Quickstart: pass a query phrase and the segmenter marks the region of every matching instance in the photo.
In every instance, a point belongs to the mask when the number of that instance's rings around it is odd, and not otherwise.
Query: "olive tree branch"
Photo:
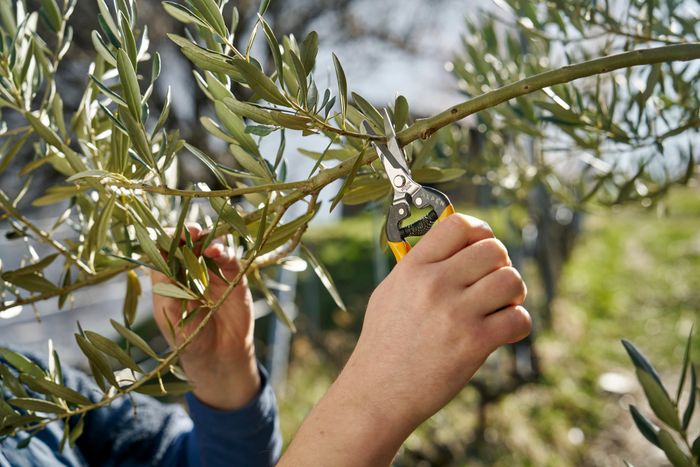
[[[491,91],[449,108],[433,117],[418,120],[411,126],[398,133],[397,137],[402,147],[417,139],[427,139],[439,129],[475,113],[495,106],[516,97],[522,96],[547,87],[572,81],[581,78],[609,72],[615,70],[634,66],[676,61],[687,61],[700,58],[700,43],[687,43],[632,51],[599,58],[541,73]]]
[[[131,183],[110,178],[105,184],[106,185],[164,195],[173,196],[195,198],[220,198],[232,197],[246,194],[276,191],[282,191],[294,189],[302,189],[306,188],[310,185],[308,180],[274,184],[273,183],[236,188],[206,191],[192,190],[185,190],[170,188],[166,186],[155,186],[138,183]]]
[[[46,243],[50,245],[58,251],[62,255],[86,273],[92,276],[96,273],[78,258],[70,252],[67,248],[57,241],[49,234],[37,226],[27,218],[20,213],[12,204],[10,200],[4,192],[0,189],[0,207],[10,216],[20,222],[37,235]]]
[[[256,259],[256,254],[241,260],[241,267],[236,275],[219,298],[211,306],[207,305],[209,309],[195,329],[185,337],[183,341],[164,358],[159,361],[158,365],[135,382],[123,390],[119,390],[114,394],[94,403],[61,413],[51,418],[46,418],[35,424],[25,427],[24,430],[37,430],[42,428],[54,421],[71,418],[108,405],[118,398],[131,393],[155,378],[168,371],[170,367],[203,329],[237,286]],[[267,241],[287,209],[281,209],[270,224],[263,235],[262,246]]]

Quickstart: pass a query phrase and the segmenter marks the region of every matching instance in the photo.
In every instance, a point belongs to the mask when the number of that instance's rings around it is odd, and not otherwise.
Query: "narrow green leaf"
[[[315,31],[311,31],[304,40],[301,45],[301,61],[305,70],[307,75],[311,74],[315,65],[318,52],[318,35]]]
[[[286,98],[272,80],[254,65],[251,63],[241,59],[234,59],[232,63],[234,67],[243,77],[250,88],[263,99],[271,103],[287,107],[290,106]]]
[[[344,205],[357,205],[380,199],[388,195],[391,191],[391,187],[387,180],[383,179],[379,180],[373,178],[359,183],[354,183],[352,187],[344,194],[342,201]]]
[[[97,18],[98,24],[100,28],[108,38],[113,47],[118,49],[122,47],[121,42],[114,31],[112,30],[104,16],[100,13],[98,13]],[[112,17],[106,17],[111,21],[112,21]]]
[[[137,54],[138,52],[135,39],[129,21],[123,12],[119,12],[118,16],[121,28],[120,30],[123,40],[123,47],[126,51],[131,63],[135,68],[137,65]]]
[[[401,131],[408,121],[409,111],[409,106],[407,100],[404,96],[400,95],[395,99],[394,112],[394,118],[395,130],[397,133]]]
[[[697,458],[700,458],[700,436],[698,436],[694,441],[691,448],[692,455]]]
[[[184,394],[193,390],[194,386],[190,383],[179,381],[173,382],[163,382],[162,385],[158,383],[150,383],[144,384],[136,389],[134,390],[139,393],[155,397],[168,395],[172,396],[176,396]]]
[[[185,142],[185,147],[210,170],[224,188],[229,186],[224,176],[218,168],[211,158],[198,149],[191,145]]]
[[[646,396],[653,411],[658,418],[671,427],[680,431],[681,426],[676,409],[664,389],[648,372],[637,369],[636,374],[644,390]]]
[[[658,437],[660,446],[668,459],[674,467],[693,467],[692,461],[682,452],[669,432],[663,429],[660,429]]]
[[[112,41],[116,41],[115,47],[119,48],[121,46],[118,39],[118,29],[104,0],[96,0],[101,17],[107,28],[106,32],[110,32],[110,38]]]
[[[69,436],[69,445],[73,448],[78,438],[82,435],[84,428],[84,422],[85,416],[81,415],[77,423],[71,429]]]
[[[62,16],[59,8],[55,0],[41,0],[42,11],[47,19],[49,25],[54,32],[58,32],[60,29],[62,21]]]
[[[44,195],[32,201],[32,205],[37,207],[44,206],[48,206],[67,199],[71,198],[84,191],[87,188],[74,185],[65,186],[61,185],[58,185],[49,187]]]
[[[344,161],[357,156],[359,151],[354,148],[350,147],[342,147],[344,148],[332,149],[328,149],[323,152],[317,152],[301,148],[297,149],[300,154],[307,156],[315,160],[323,159],[324,160],[333,160]]]
[[[376,108],[359,94],[352,92],[351,95],[355,103],[365,116],[371,120],[375,124],[376,128],[381,130],[383,132],[384,125],[382,116]]]
[[[175,284],[171,283],[161,283],[154,284],[153,289],[153,293],[167,297],[179,299],[190,300],[196,300],[198,297],[191,292]]]
[[[203,27],[208,28],[207,24],[203,18],[185,6],[171,1],[165,1],[161,3],[167,13],[177,20],[185,24],[189,24],[193,23]]]
[[[244,169],[252,174],[262,178],[270,182],[271,178],[269,171],[263,164],[262,160],[257,158],[238,145],[232,144],[229,147],[230,151],[236,160]]]
[[[139,244],[144,253],[151,261],[157,270],[169,276],[171,275],[169,268],[155,242],[150,237],[148,232],[145,227],[139,224],[134,224],[136,236]]]
[[[49,144],[57,148],[62,149],[63,143],[61,139],[56,132],[45,125],[41,122],[40,118],[29,112],[25,112],[24,116],[37,134]]]
[[[263,27],[263,30],[274,61],[277,72],[277,78],[280,83],[283,83],[283,69],[284,71],[283,61],[280,49],[280,46],[276,38],[274,33],[268,23],[260,16],[260,21]]]
[[[54,253],[47,256],[43,258],[39,261],[16,270],[11,271],[7,271],[2,274],[2,278],[7,280],[7,278],[15,277],[37,272],[40,272],[47,268],[58,257],[58,253]]]
[[[273,250],[289,241],[300,229],[305,229],[307,225],[316,214],[317,210],[312,210],[314,211],[307,212],[301,216],[274,229],[269,236],[264,246],[260,249],[259,253],[263,254]]]
[[[119,115],[125,126],[127,128],[129,137],[137,153],[148,168],[154,168],[156,165],[152,152],[151,145],[140,120],[137,120],[131,113],[131,111],[124,107],[120,107]]]
[[[683,415],[682,426],[684,431],[687,431],[688,428],[695,409],[696,401],[697,397],[697,377],[695,367],[694,365],[691,365],[691,379],[690,390],[687,405]]]
[[[361,152],[356,157],[350,172],[346,178],[343,184],[333,200],[330,209],[331,213],[333,210],[342,199],[352,184],[358,171],[363,159],[363,153]]]
[[[14,398],[7,401],[12,405],[23,409],[38,412],[61,414],[66,412],[65,408],[57,404],[42,399],[32,398]]]
[[[137,334],[116,321],[111,319],[110,318],[110,322],[114,328],[120,335],[134,346],[138,348],[142,351],[147,355],[159,361],[159,358],[155,351]]]
[[[258,12],[259,15],[264,15],[268,8],[270,3],[270,0],[261,0],[261,1]]]
[[[199,13],[207,22],[211,26],[213,30],[223,38],[227,37],[228,33],[223,16],[217,4],[214,0],[190,0],[191,4],[196,8]]]
[[[223,220],[249,241],[252,241],[252,238],[243,219],[236,209],[228,203],[225,199],[219,198],[209,198],[209,201],[212,207]]]
[[[297,83],[299,84],[298,96],[299,96],[301,105],[303,108],[307,108],[308,86],[306,72],[300,58],[299,58],[295,52],[291,51],[290,50],[289,54],[296,76]]]
[[[184,246],[182,250],[185,265],[187,273],[193,280],[200,293],[203,293],[208,284],[208,277],[206,267],[201,264],[198,258],[194,253],[191,248]]]
[[[11,164],[17,155],[24,146],[31,135],[28,131],[26,134],[14,141],[9,138],[0,150],[0,174],[4,173]]]
[[[72,284],[71,272],[71,268],[66,268],[64,274],[63,279],[61,283],[61,289],[65,289]],[[58,309],[61,310],[65,304],[66,301],[70,294],[70,292],[65,292],[58,296]]]
[[[259,150],[253,138],[246,131],[246,126],[242,119],[233,112],[230,109],[227,105],[222,102],[217,101],[215,103],[215,112],[224,126],[235,139],[239,145],[245,149],[248,152],[257,156],[260,156]]]
[[[142,114],[141,97],[137,76],[133,65],[127,54],[122,48],[117,51],[117,66],[119,73],[120,80],[128,107],[134,119],[140,122]]]
[[[45,372],[41,367],[25,356],[6,348],[0,348],[0,356],[11,365],[17,369],[21,373],[30,375],[39,378],[45,378]]]
[[[20,381],[34,391],[50,396],[56,396],[68,402],[79,406],[83,406],[92,404],[92,401],[80,393],[68,387],[45,379],[24,374],[20,376]]]
[[[136,272],[131,270],[126,273],[126,290],[123,308],[123,314],[125,322],[130,326],[134,323],[138,305],[138,301],[142,291],[140,281]]]
[[[121,347],[111,340],[101,335],[91,331],[85,331],[86,338],[101,352],[114,358],[124,367],[143,374],[143,370],[139,366]]]
[[[3,279],[31,292],[42,293],[53,293],[59,290],[57,286],[36,272],[13,277],[3,277]]]
[[[258,253],[262,243],[265,233],[267,226],[267,218],[270,201],[270,196],[269,193],[265,201],[258,224],[255,241],[250,251],[254,253]]]
[[[270,114],[274,122],[279,125],[288,129],[299,130],[305,131],[310,129],[312,122],[310,118],[303,115],[299,115],[282,112],[272,111]]]
[[[629,409],[635,424],[644,437],[653,444],[660,448],[658,437],[658,427],[656,426],[643,415],[639,412],[635,406],[631,405],[630,404]]]
[[[265,300],[280,321],[288,327],[292,333],[296,332],[296,328],[293,322],[281,306],[276,297],[265,284],[263,280],[256,280],[256,285],[263,293]]]
[[[3,387],[10,391],[14,396],[19,397],[27,397],[28,395],[23,385],[19,381],[17,377],[15,377],[6,365],[0,362],[0,375],[2,382]]]
[[[245,133],[257,136],[264,137],[269,135],[274,132],[278,130],[279,128],[275,126],[257,125],[246,125],[245,129]]]
[[[108,362],[100,352],[87,338],[80,334],[76,334],[75,337],[78,345],[83,353],[87,358],[93,371],[98,373],[97,375],[93,374],[93,378],[103,377],[114,387],[119,387],[118,383],[110,367]]]
[[[222,73],[228,75],[237,80],[243,80],[242,76],[232,64],[233,60],[229,57],[207,49],[193,43],[184,37],[173,34],[167,34],[168,37],[180,47],[183,54],[193,63],[201,69],[217,73]]]
[[[232,112],[245,118],[248,118],[258,123],[265,124],[274,124],[275,122],[272,117],[270,112],[266,111],[248,103],[239,101],[234,98],[226,98],[222,101]]]
[[[639,369],[650,374],[657,383],[663,388],[663,385],[656,371],[646,357],[630,342],[624,339],[623,338],[622,343],[624,347],[631,359],[634,365]]]
[[[341,113],[344,121],[346,116],[348,100],[347,95],[347,82],[345,74],[341,64],[339,60],[335,54],[332,54],[334,64],[336,73],[338,86],[338,90],[341,108]]]
[[[326,268],[306,246],[302,243],[300,247],[305,256],[324,286],[331,296],[338,307],[343,310],[348,311],[338,291],[330,274]]]
[[[115,205],[116,203],[117,195],[113,194],[108,200],[106,204],[102,209],[96,223],[93,227],[96,231],[96,244],[97,248],[101,248],[106,245],[107,233],[111,223]]]
[[[690,332],[686,343],[683,361],[681,375],[678,387],[675,401],[676,405],[678,405],[687,374],[690,361],[690,350],[692,339],[694,325]]]

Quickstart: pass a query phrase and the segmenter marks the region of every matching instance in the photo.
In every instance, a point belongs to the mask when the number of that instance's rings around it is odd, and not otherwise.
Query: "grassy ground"
[[[536,345],[542,361],[543,376],[539,382],[525,386],[487,410],[487,428],[482,442],[474,443],[476,392],[467,387],[457,399],[427,422],[408,440],[400,460],[400,465],[591,466],[622,466],[624,458],[638,467],[664,465],[659,451],[649,446],[634,429],[626,407],[633,402],[645,413],[650,413],[635,381],[633,370],[619,342],[623,337],[633,341],[653,360],[670,390],[674,393],[684,342],[693,322],[700,316],[700,188],[676,189],[666,201],[664,212],[630,207],[587,214],[584,231],[564,271],[551,329],[538,330]],[[361,312],[374,282],[372,271],[372,240],[377,227],[369,216],[362,217],[310,233],[309,241],[328,266],[353,311],[347,316],[334,311],[329,298],[321,297],[322,316],[313,323],[325,330],[312,339],[297,337],[288,386],[280,401],[285,439],[289,439],[313,403],[321,396],[338,370],[361,322]],[[301,310],[316,295],[310,279],[302,292]],[[490,368],[496,368],[506,360],[504,351],[490,359]],[[433,461],[418,465],[415,452],[426,453]],[[700,361],[700,339],[695,339],[692,352],[696,362]],[[700,416],[696,416],[694,427],[696,433]],[[498,216],[493,213],[483,213],[486,218]]]

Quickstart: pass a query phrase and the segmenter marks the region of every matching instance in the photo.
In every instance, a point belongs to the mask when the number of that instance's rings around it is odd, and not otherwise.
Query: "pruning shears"
[[[383,117],[386,140],[385,144],[374,142],[376,149],[393,189],[393,199],[387,215],[386,230],[388,244],[398,263],[410,250],[410,244],[404,239],[408,237],[425,235],[435,223],[443,220],[455,211],[448,197],[440,191],[430,187],[425,187],[417,183],[412,179],[405,155],[397,140],[393,125],[385,108]],[[411,204],[419,209],[432,208],[429,212],[422,218],[406,226],[401,226],[402,222],[411,215]],[[369,135],[377,136],[366,120],[363,125]]]

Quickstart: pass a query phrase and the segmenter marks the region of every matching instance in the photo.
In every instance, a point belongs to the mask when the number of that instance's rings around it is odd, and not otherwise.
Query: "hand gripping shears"
[[[436,222],[440,222],[455,211],[448,197],[438,190],[420,185],[413,180],[403,151],[399,145],[395,132],[387,111],[384,109],[384,125],[386,140],[385,144],[374,142],[376,149],[393,189],[393,199],[388,211],[386,226],[386,233],[388,244],[398,263],[410,250],[410,244],[404,239],[408,237],[425,235]],[[411,204],[419,209],[430,208],[432,209],[422,218],[406,226],[401,226],[402,222],[411,215]],[[366,120],[363,125],[369,135],[377,136]]]

